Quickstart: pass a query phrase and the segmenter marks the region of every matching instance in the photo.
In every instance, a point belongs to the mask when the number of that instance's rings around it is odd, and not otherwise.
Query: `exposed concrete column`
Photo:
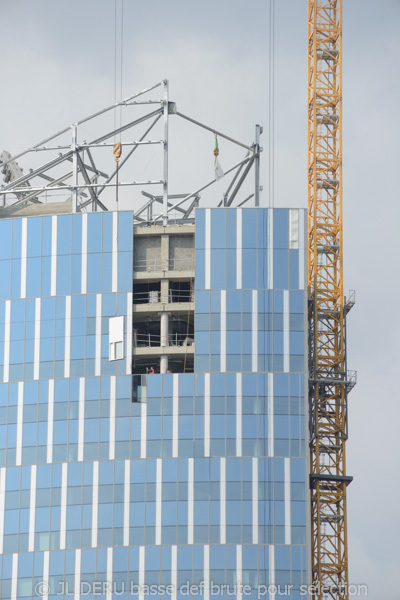
[[[162,270],[168,271],[169,269],[169,235],[165,234],[161,234],[161,260]]]
[[[168,347],[168,342],[169,320],[169,314],[166,312],[162,312],[160,316],[160,344],[162,348]],[[166,373],[168,369],[168,356],[164,354],[160,358],[160,373]]]
[[[169,285],[168,272],[170,267],[169,264],[169,235],[162,234],[161,237],[161,246],[160,244],[161,252],[161,267],[164,272],[165,278],[161,282],[161,287],[160,285],[161,293],[161,303],[166,304],[169,300]]]

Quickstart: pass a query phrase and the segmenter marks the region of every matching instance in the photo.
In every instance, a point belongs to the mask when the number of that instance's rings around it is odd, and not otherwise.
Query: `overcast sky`
[[[397,380],[400,372],[399,279],[399,114],[400,0],[344,0],[343,81],[344,125],[343,129],[344,185],[345,289],[356,289],[357,304],[349,316],[349,368],[358,370],[358,384],[350,396],[350,439],[347,446],[347,471],[355,478],[348,490],[348,527],[350,578],[351,583],[368,583],[370,600],[392,600],[398,597],[400,467],[400,402]],[[255,122],[264,125],[262,169],[263,204],[268,205],[268,130],[269,0],[142,1],[124,0],[122,91],[123,98],[164,78],[170,79],[171,98],[181,111],[248,143],[253,139]],[[114,0],[0,0],[1,113],[0,148],[15,154],[52,133],[114,101],[115,55]],[[306,206],[307,90],[307,0],[276,0],[275,51],[275,206]],[[183,152],[192,142],[191,137],[179,141]],[[118,99],[121,85],[120,61],[118,56]],[[123,0],[117,0],[118,22]],[[121,41],[121,29],[118,23],[118,47]]]

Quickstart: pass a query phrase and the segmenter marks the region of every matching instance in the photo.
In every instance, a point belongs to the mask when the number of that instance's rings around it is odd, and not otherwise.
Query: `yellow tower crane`
[[[309,298],[309,375],[310,459],[312,582],[315,587],[313,598],[343,600],[348,599],[348,569],[346,503],[346,488],[353,478],[346,475],[345,456],[345,444],[347,437],[347,394],[353,383],[348,381],[346,359],[345,317],[352,303],[345,304],[343,293],[342,176],[342,0],[308,0],[308,228],[309,250],[308,254]]]

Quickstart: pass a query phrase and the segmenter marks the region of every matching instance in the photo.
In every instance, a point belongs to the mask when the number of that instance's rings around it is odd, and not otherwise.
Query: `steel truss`
[[[245,157],[225,171],[225,175],[232,174],[233,178],[219,205],[231,206],[250,170],[254,164],[254,193],[240,201],[240,206],[254,197],[255,206],[259,206],[259,161],[261,149],[259,143],[261,128],[257,124],[255,142],[250,145],[240,142],[177,111],[176,103],[169,101],[168,81],[164,80],[150,87],[75,123],[27,150],[12,157],[7,151],[0,155],[0,164],[6,184],[0,188],[0,205],[7,208],[3,216],[13,216],[29,205],[46,203],[46,197],[49,192],[54,196],[63,196],[64,212],[108,210],[104,196],[105,190],[135,186],[159,188],[160,192],[154,194],[144,190],[146,201],[142,206],[133,207],[135,224],[162,223],[166,225],[172,213],[178,216],[173,220],[184,220],[189,218],[194,208],[199,205],[200,193],[215,183],[215,178],[188,194],[169,195],[168,185],[169,153],[168,149],[169,119],[174,115],[210,132],[246,150]],[[132,156],[140,147],[156,144],[161,147],[163,154],[163,167],[159,179],[146,181],[122,180],[116,176],[131,172]],[[107,113],[114,114],[114,125],[122,112],[130,109],[140,110],[140,115],[110,129],[90,142],[79,142],[82,127],[92,120],[91,127],[96,127],[99,120]],[[24,175],[17,161],[38,152],[44,152],[51,157],[48,161]],[[112,161],[112,148],[117,137],[122,144],[123,154],[118,166],[108,159],[107,168],[103,168],[105,147]],[[163,126],[163,139],[149,140],[148,135],[160,120]],[[123,133],[125,135],[144,123],[146,131],[136,138],[120,140]],[[161,87],[163,91],[162,99],[148,99],[148,95]],[[157,214],[154,209],[160,203],[163,209]],[[71,141],[65,141],[69,131]],[[143,110],[151,108],[150,112],[143,114]],[[54,209],[61,208],[59,203]]]
[[[309,248],[308,258],[309,288],[309,389],[311,532],[313,598],[343,600],[348,599],[348,565],[347,542],[346,489],[352,478],[346,475],[345,444],[347,437],[347,394],[355,382],[355,374],[348,376],[346,358],[345,316],[354,303],[352,298],[346,303],[343,296],[342,180],[342,0],[309,0],[308,31],[308,205],[309,209],[308,222]]]

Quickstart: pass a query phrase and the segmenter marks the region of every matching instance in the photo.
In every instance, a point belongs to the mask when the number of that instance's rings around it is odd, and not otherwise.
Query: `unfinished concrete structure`
[[[194,285],[195,247],[194,224],[144,227],[135,226],[134,233],[133,292],[133,373],[160,372],[193,372],[194,350]]]

